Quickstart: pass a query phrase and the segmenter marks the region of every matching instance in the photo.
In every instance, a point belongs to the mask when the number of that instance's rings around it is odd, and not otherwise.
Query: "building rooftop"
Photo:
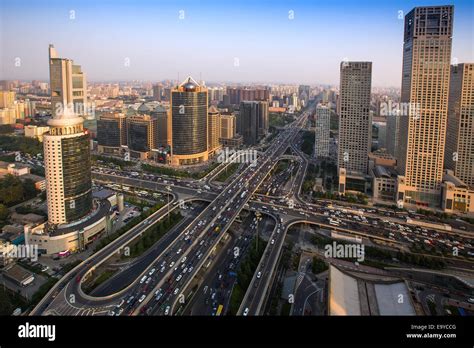
[[[329,275],[329,315],[416,315],[414,307],[412,303],[409,290],[405,282],[398,278],[373,274],[344,271],[330,264]]]

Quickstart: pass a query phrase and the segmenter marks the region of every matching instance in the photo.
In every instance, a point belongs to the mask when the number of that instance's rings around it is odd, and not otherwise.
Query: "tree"
[[[0,221],[5,221],[8,217],[9,213],[8,209],[5,205],[1,204],[0,205]]]

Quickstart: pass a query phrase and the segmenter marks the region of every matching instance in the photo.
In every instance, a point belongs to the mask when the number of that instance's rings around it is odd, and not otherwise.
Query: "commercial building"
[[[211,106],[208,110],[208,146],[209,156],[213,156],[220,147],[219,138],[221,137],[220,132],[220,112],[215,106]]]
[[[444,212],[451,213],[474,213],[474,189],[471,188],[456,176],[454,174],[452,170],[446,170],[443,176],[441,203],[441,207]]]
[[[171,162],[172,165],[183,165],[199,163],[208,160],[208,102],[207,89],[196,82],[192,77],[189,77],[178,86],[172,89],[171,94],[171,125],[172,123]]]
[[[424,206],[439,207],[444,163],[446,131],[447,126],[453,20],[454,6],[427,6],[425,7],[416,7],[405,16],[401,97],[401,103],[409,106],[409,113],[405,115],[400,115],[399,140],[398,144],[399,152],[397,160],[398,169],[402,177],[398,189],[397,201]]]
[[[298,88],[298,97],[301,101],[303,105],[303,106],[307,106],[310,96],[310,91],[311,89],[309,85],[300,85]]]
[[[126,118],[127,132],[127,143],[130,156],[134,158],[144,159],[148,159],[151,153],[151,150],[155,148],[157,133],[157,120],[149,115],[145,114],[136,114]]]
[[[24,127],[25,137],[33,138],[39,140],[41,143],[43,140],[43,135],[49,131],[49,127],[47,126],[43,126],[27,125]]]
[[[330,131],[330,121],[331,111],[327,105],[320,104],[316,107],[315,118],[315,147],[314,154],[316,158],[322,158],[329,157]]]
[[[220,120],[221,134],[221,139],[231,139],[235,137],[236,135],[236,117],[232,114],[221,114]]]
[[[372,62],[342,62],[340,68],[340,104],[339,127],[338,156],[338,168],[345,168],[348,173],[366,174],[368,167],[368,156],[371,145],[371,129],[372,123],[369,109],[370,109]]]
[[[66,250],[82,250],[87,243],[91,242],[93,237],[106,228],[106,220],[111,204],[107,201],[92,200],[91,162],[90,157],[90,138],[89,133],[83,126],[84,119],[69,108],[57,109],[53,117],[48,121],[49,133],[44,134],[43,140],[48,220],[46,224],[25,226],[25,244],[37,244],[41,253],[51,254]],[[74,88],[70,77],[61,75],[68,72],[67,67],[71,61],[55,57],[55,51],[50,47],[50,75],[52,79],[51,85],[56,87],[51,90],[52,98],[65,105]],[[57,77],[72,83],[58,84]],[[64,69],[58,72],[58,66]]]
[[[405,316],[417,315],[406,281],[396,277],[380,276],[353,271],[342,270],[332,265],[329,266],[328,305],[328,314],[331,316],[343,316],[347,315],[360,316],[399,315]],[[401,295],[404,301],[399,301]]]
[[[121,148],[122,146],[127,145],[127,133],[126,116],[122,113],[111,112],[109,113],[103,113],[97,121],[97,133],[98,151],[101,153],[116,154],[120,154]]]
[[[450,91],[449,96],[447,129],[445,153],[445,168],[453,170],[455,176],[464,182],[465,184],[474,189],[474,64],[460,64],[455,66],[451,66]]]
[[[164,148],[168,148],[171,144],[171,126],[172,128],[171,122],[170,111],[162,105],[158,105],[158,106],[154,108],[150,115],[157,121],[156,138],[155,148],[157,149]]]
[[[56,50],[53,45],[49,45],[50,82],[51,94],[51,106],[52,116],[56,117],[58,113],[63,114],[63,110],[67,108],[72,109],[73,112],[82,116],[87,116],[89,108],[87,101],[87,89],[86,76],[82,71],[80,65],[75,65],[72,59],[59,58]]]
[[[237,118],[237,132],[242,135],[244,145],[255,145],[268,131],[268,102],[250,101],[243,101],[240,105],[240,111]]]
[[[371,147],[371,139],[372,121],[370,111],[372,66],[372,62],[351,62],[343,61],[340,66],[339,130],[338,135],[338,156],[339,192],[343,194],[347,190],[354,191],[365,192],[370,183],[367,179],[368,167],[368,157]]]

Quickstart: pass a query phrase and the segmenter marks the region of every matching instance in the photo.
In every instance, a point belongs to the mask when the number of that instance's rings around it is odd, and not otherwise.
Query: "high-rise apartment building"
[[[330,108],[326,105],[319,104],[316,108],[315,119],[315,147],[314,154],[316,158],[325,157],[329,157],[330,131],[330,120],[331,112]]]
[[[346,174],[366,175],[368,168],[368,156],[371,146],[371,130],[372,124],[370,112],[372,64],[371,62],[342,62],[340,68],[340,104],[339,127],[338,152],[338,169],[345,168]]]
[[[13,91],[0,91],[0,108],[9,108],[13,106],[15,101],[15,92]]]
[[[461,64],[451,67],[450,87],[448,109],[448,119],[445,154],[445,168],[453,170],[455,176],[470,187],[474,189],[474,63]]]
[[[82,71],[80,65],[75,65],[71,59],[59,58],[56,50],[53,45],[49,45],[50,78],[51,98],[51,106],[52,116],[55,117],[58,112],[62,114],[62,110],[69,108],[73,108],[74,113],[83,116],[88,115],[87,92],[86,76]]]
[[[405,16],[402,77],[401,100],[401,106],[409,105],[403,109],[409,110],[407,115],[400,115],[400,119],[397,166],[401,175],[398,181],[398,190],[397,200],[409,203],[422,205],[439,206],[443,173],[448,105],[453,19],[453,6],[428,6],[424,7],[416,7]]]
[[[207,89],[199,84],[189,76],[185,81],[171,91],[171,104],[172,143],[171,152],[172,150],[171,163],[174,165],[181,165],[199,163],[208,159],[208,100]]]

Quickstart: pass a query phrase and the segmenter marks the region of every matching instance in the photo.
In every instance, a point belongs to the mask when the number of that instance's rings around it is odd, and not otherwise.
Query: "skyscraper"
[[[326,105],[319,104],[316,109],[315,118],[315,149],[314,153],[316,158],[323,157],[329,157],[330,128],[330,118],[331,112],[330,108]]]
[[[261,138],[267,134],[269,125],[268,117],[268,103],[265,101],[244,101],[240,103],[240,112],[237,121],[237,132],[243,136],[243,143],[247,145],[255,145],[259,140]]]
[[[450,90],[448,108],[448,119],[445,154],[445,168],[453,170],[456,177],[472,188],[474,188],[474,83],[474,63],[468,64],[460,64],[456,66],[451,66]]]
[[[82,71],[80,65],[75,65],[71,59],[59,58],[56,50],[53,45],[49,45],[50,80],[51,96],[51,106],[52,116],[55,117],[59,111],[60,115],[65,108],[73,108],[75,113],[83,116],[88,114],[87,93],[87,87],[85,75]]]
[[[219,147],[220,143],[219,144],[220,132],[220,115],[219,111],[215,106],[211,106],[208,111],[208,148],[210,154],[214,153]]]
[[[162,85],[158,84],[154,85],[153,86],[153,99],[156,101],[161,101],[162,99],[162,95],[163,89]]]
[[[402,77],[401,102],[409,104],[409,115],[400,115],[399,139],[398,146],[400,150],[397,165],[401,174],[398,187],[398,200],[415,204],[439,206],[443,171],[448,104],[453,18],[453,6],[428,6],[426,7],[416,7],[405,16]]]
[[[192,77],[189,77],[171,91],[171,95],[172,139],[172,152],[171,163],[174,165],[179,165],[199,163],[208,159],[208,100],[207,89],[199,85]]]
[[[371,130],[372,124],[369,110],[371,95],[371,86],[372,62],[342,62],[340,68],[340,104],[339,127],[338,152],[338,169],[345,168],[347,175],[366,175],[368,168],[368,156],[371,146]]]
[[[89,134],[83,127],[83,118],[77,115],[68,108],[58,109],[53,108],[53,118],[48,121],[51,130],[43,136],[47,202],[49,223],[54,225],[67,223],[87,215],[92,209],[92,193]],[[54,48],[50,46],[51,99],[63,103],[72,101],[73,90],[72,67],[72,60],[57,58]]]

